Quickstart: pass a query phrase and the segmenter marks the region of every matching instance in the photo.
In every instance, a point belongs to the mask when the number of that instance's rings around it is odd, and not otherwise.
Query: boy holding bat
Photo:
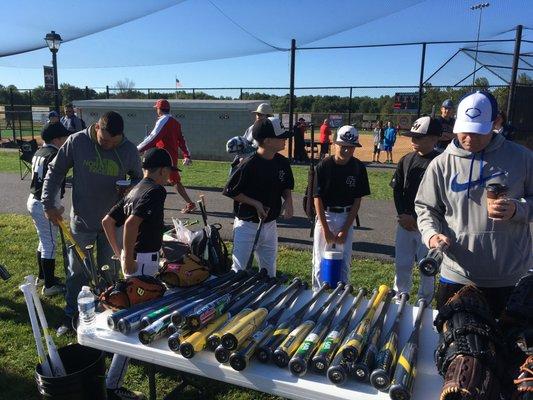
[[[277,152],[284,150],[286,139],[292,135],[283,129],[279,118],[271,117],[255,122],[252,129],[252,136],[258,144],[257,152],[243,161],[231,176],[224,189],[223,194],[234,199],[235,220],[234,225],[233,270],[240,270],[245,269],[253,247],[255,237],[261,219],[261,227],[255,250],[259,263],[259,268],[265,268],[271,277],[275,276],[278,239],[276,220],[283,213],[285,218],[291,218],[293,214],[292,191],[294,187],[294,180],[290,164],[287,158]]]
[[[363,163],[353,156],[356,147],[361,147],[358,138],[358,132],[353,126],[345,125],[338,130],[335,145],[335,155],[323,159],[316,167],[316,173],[315,184],[313,193],[315,210],[317,215],[314,232],[313,249],[313,290],[318,290],[324,282],[321,276],[321,261],[327,247],[334,244],[343,246],[343,262],[340,281],[347,283],[349,276],[349,267],[351,263],[353,235],[353,223],[357,215],[361,202],[361,198],[370,194],[369,184],[366,169]]]
[[[147,275],[154,276],[159,270],[159,253],[162,243],[162,235],[164,224],[164,205],[166,197],[166,191],[163,186],[167,181],[171,171],[177,170],[168,152],[160,148],[152,148],[145,153],[142,164],[144,178],[123,198],[112,208],[102,221],[103,227],[110,244],[115,254],[121,258],[122,271],[125,277],[140,275]],[[122,387],[122,381],[127,369],[129,360],[126,356],[115,355],[107,375],[106,384],[108,391],[108,399],[139,399],[144,398],[141,394]],[[116,236],[116,227],[124,225],[123,240],[122,250]]]

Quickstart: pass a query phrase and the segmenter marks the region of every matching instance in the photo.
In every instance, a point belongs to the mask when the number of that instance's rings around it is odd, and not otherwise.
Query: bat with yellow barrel
[[[291,317],[279,324],[273,332],[266,335],[256,352],[257,359],[263,363],[268,363],[271,359],[274,351],[283,341],[291,331],[300,325],[305,315],[309,310],[311,306],[315,303],[325,290],[326,290],[330,287],[326,282],[318,291],[314,293],[312,297],[296,311],[294,313]]]
[[[344,359],[342,350],[347,343],[350,339],[350,335],[346,335],[339,346],[330,363],[327,370],[327,374],[328,380],[337,385],[342,385],[346,380],[348,376],[349,370],[349,366],[346,360]],[[374,289],[373,293],[370,299],[367,304],[367,307],[364,314],[356,325],[356,326],[367,316],[367,311],[371,308],[378,296],[379,290]]]
[[[356,327],[348,337],[346,342],[339,351],[341,351],[344,359],[349,362],[355,362],[359,356],[365,343],[373,318],[378,309],[381,302],[389,291],[389,287],[385,285],[381,285],[378,289],[377,295],[373,303],[367,308],[363,317]]]
[[[207,342],[207,349],[211,351],[215,351],[221,343],[221,338],[223,334],[241,321],[245,317],[260,306],[264,300],[277,290],[283,282],[284,276],[283,279],[275,283],[267,290],[263,292],[245,307],[244,308],[241,302],[235,305],[228,311],[229,315],[228,321],[208,337]]]
[[[363,350],[357,361],[352,365],[352,371],[355,378],[361,381],[368,381],[371,372],[375,364],[375,361],[378,350],[378,344],[382,333],[384,321],[391,301],[395,294],[395,291],[391,289],[386,295],[383,306],[370,330]]]
[[[352,285],[346,285],[342,294],[336,303],[331,303],[328,309],[327,313],[325,313],[311,331],[306,337],[290,360],[289,365],[289,369],[293,375],[302,376],[306,374],[309,360],[329,330],[334,318],[337,316],[342,308],[343,303],[346,297],[351,293],[353,289]]]
[[[339,322],[336,325],[327,335],[311,360],[311,365],[314,371],[318,373],[324,373],[329,366],[338,348],[348,329],[350,323],[355,316],[359,305],[366,293],[367,292],[365,288],[361,288],[358,294],[354,299],[349,309]]]
[[[389,392],[390,400],[407,400],[411,399],[414,380],[416,376],[416,367],[418,355],[419,341],[419,335],[423,314],[427,304],[425,299],[420,299],[417,306],[419,307],[412,332],[398,359],[394,376]]]
[[[398,350],[398,340],[400,321],[407,301],[409,297],[408,293],[405,292],[400,294],[400,304],[394,321],[378,354],[377,353],[374,369],[370,376],[370,382],[375,388],[381,391],[385,391],[390,387],[391,377],[396,362]]]
[[[189,336],[184,339],[181,343],[179,347],[180,353],[183,357],[188,358],[192,358],[199,351],[203,350],[206,345],[208,336],[226,322],[229,314],[225,313],[209,324],[200,330],[195,332]]]
[[[295,278],[289,286],[274,298],[270,301],[261,306],[247,315],[238,323],[234,325],[223,334],[221,338],[221,343],[215,351],[215,356],[218,361],[222,363],[228,362],[232,350],[236,349],[256,331],[260,328],[270,312],[281,302],[284,297],[288,296],[302,285],[301,278]]]
[[[244,370],[248,364],[250,359],[258,347],[274,330],[285,310],[292,305],[301,291],[307,289],[307,283],[304,282],[302,285],[289,296],[276,308],[264,323],[262,327],[257,331],[248,339],[244,343],[241,348],[231,354],[229,361],[232,368],[238,371]]]
[[[274,352],[274,362],[278,367],[283,368],[288,365],[289,361],[303,341],[314,327],[319,319],[326,309],[335,299],[340,291],[344,288],[344,283],[339,282],[336,289],[332,291],[324,303],[301,324],[291,331],[285,339]]]

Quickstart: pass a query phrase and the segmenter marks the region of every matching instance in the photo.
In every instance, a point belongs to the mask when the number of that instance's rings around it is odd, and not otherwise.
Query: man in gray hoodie
[[[492,126],[497,114],[497,104],[495,98],[488,92],[476,92],[465,97],[459,105],[453,132],[457,135],[444,152],[430,163],[418,190],[415,202],[418,226],[421,232],[423,242],[430,248],[435,248],[440,241],[449,245],[442,262],[440,282],[437,297],[437,308],[441,308],[452,295],[465,285],[472,284],[478,286],[485,294],[495,316],[499,316],[513,287],[532,265],[532,248],[530,224],[533,220],[533,155],[530,150],[492,133]],[[487,202],[487,187],[492,184],[498,184],[507,190],[497,199]]]
[[[97,265],[112,265],[111,259],[113,252],[107,240],[101,225],[101,220],[119,199],[115,181],[123,179],[128,175],[133,179],[142,179],[141,161],[136,146],[125,137],[123,132],[124,126],[122,117],[114,111],[109,111],[102,116],[98,122],[81,131],[71,135],[58,152],[56,157],[49,167],[43,186],[42,199],[46,217],[55,224],[62,219],[61,212],[55,206],[54,200],[68,171],[73,168],[72,189],[72,207],[70,217],[70,226],[75,240],[83,249],[87,245],[96,243],[97,255],[96,259]],[[70,250],[69,255],[69,273],[66,280],[66,299],[65,318],[58,331],[59,336],[70,329],[71,321],[77,311],[77,297],[81,287],[88,283],[82,268]]]

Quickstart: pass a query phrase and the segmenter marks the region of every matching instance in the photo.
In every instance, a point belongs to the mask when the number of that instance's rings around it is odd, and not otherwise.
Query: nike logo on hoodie
[[[471,189],[479,185],[483,185],[489,180],[493,178],[498,176],[505,175],[505,172],[499,171],[487,176],[488,177],[483,177],[477,180],[469,181],[471,182],[460,183],[457,181],[458,173],[454,176],[451,182],[451,190],[454,192],[460,192],[468,190],[469,186]]]

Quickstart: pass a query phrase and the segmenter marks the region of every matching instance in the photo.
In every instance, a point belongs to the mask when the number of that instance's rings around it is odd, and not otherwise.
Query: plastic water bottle
[[[77,299],[78,303],[79,317],[79,323],[78,330],[85,334],[91,334],[95,332],[95,321],[96,317],[95,312],[95,297],[88,286],[83,286],[79,294]]]

